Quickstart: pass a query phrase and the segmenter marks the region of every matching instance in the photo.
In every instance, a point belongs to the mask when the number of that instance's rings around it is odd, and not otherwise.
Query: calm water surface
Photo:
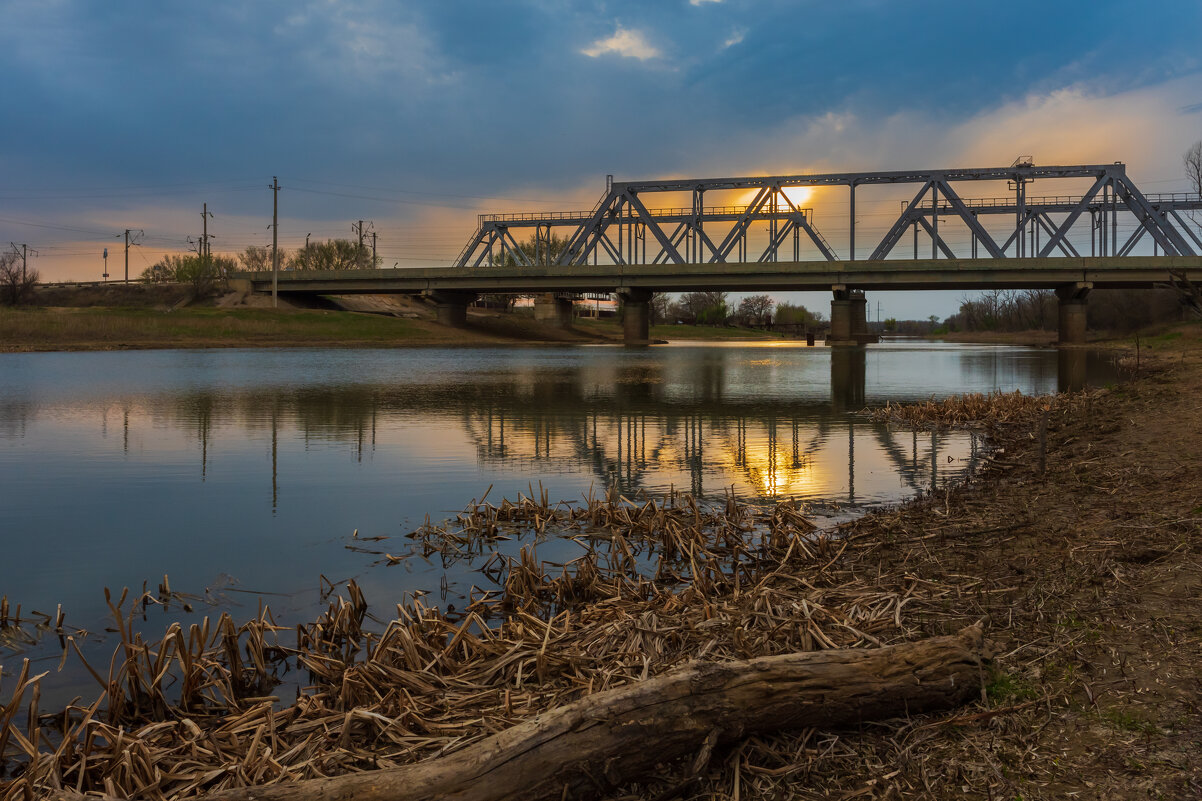
[[[896,432],[853,415],[865,405],[998,390],[1038,393],[1115,379],[1115,369],[1098,355],[1023,348],[898,342],[857,349],[809,348],[787,344],[673,345],[637,350],[617,348],[358,350],[184,350],[0,355],[0,593],[27,609],[66,609],[68,623],[101,633],[105,624],[104,587],[155,588],[166,573],[173,588],[208,597],[194,615],[242,605],[248,617],[263,596],[285,623],[311,614],[318,604],[319,577],[357,580],[372,603],[392,604],[418,588],[455,596],[487,581],[465,564],[448,570],[416,559],[395,568],[380,564],[381,556],[350,549],[351,535],[389,537],[373,547],[398,554],[409,541],[402,537],[426,518],[443,519],[492,487],[490,501],[544,484],[553,499],[571,499],[615,485],[628,496],[678,489],[719,498],[727,490],[749,499],[799,498],[827,516],[899,501],[961,479],[978,455],[971,435]],[[571,544],[540,544],[541,558],[571,558]]]

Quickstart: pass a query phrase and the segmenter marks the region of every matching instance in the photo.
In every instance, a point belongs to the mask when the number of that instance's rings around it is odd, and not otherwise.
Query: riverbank
[[[623,338],[620,321],[580,319],[568,330],[535,320],[532,314],[501,312],[487,309],[471,310],[466,328],[439,325],[433,308],[416,301],[368,310],[344,310],[185,305],[186,298],[159,293],[135,306],[86,305],[12,308],[0,306],[0,352],[104,350],[165,348],[296,347],[396,347],[619,343]],[[652,340],[680,339],[718,341],[780,340],[779,336],[740,328],[677,325],[651,327]]]
[[[157,686],[170,695],[188,683],[120,681],[136,723],[92,722],[95,749],[79,768],[92,788],[108,777],[115,791],[142,783],[138,797],[363,770],[411,761],[461,745],[592,691],[662,673],[689,658],[730,659],[791,650],[868,646],[942,634],[983,618],[999,649],[978,705],[955,712],[839,731],[804,731],[744,741],[716,752],[688,797],[934,797],[938,798],[1189,797],[1198,793],[1202,731],[1197,717],[1202,631],[1199,531],[1202,464],[1194,446],[1202,421],[1196,399],[1202,384],[1199,329],[1187,326],[1143,358],[1140,378],[1122,387],[1050,399],[1015,399],[923,406],[918,423],[974,419],[999,448],[974,484],[845,525],[834,537],[808,531],[798,510],[786,504],[758,517],[731,505],[699,518],[690,508],[607,500],[570,519],[543,499],[470,511],[455,521],[454,536],[426,525],[415,540],[435,555],[464,547],[463,537],[509,536],[511,526],[577,533],[600,525],[610,545],[571,573],[524,558],[503,574],[504,593],[466,612],[499,615],[495,634],[484,635],[464,613],[409,609],[386,643],[362,632],[366,602],[350,588],[296,649],[315,689],[274,713],[257,655],[275,660],[269,624],[241,628],[234,638],[256,646],[229,672],[221,647],[199,661],[198,687],[219,696],[229,674],[233,708],[162,713]],[[652,547],[657,539],[675,555],[659,582],[622,581],[622,552]],[[731,549],[728,532],[769,530],[778,536]],[[628,797],[654,797],[668,785],[627,787]],[[373,599],[375,613],[392,618],[391,598]],[[56,764],[66,771],[77,754],[65,754]]]
[[[932,635],[981,618],[1001,650],[981,708],[943,720],[913,721],[842,742],[837,763],[891,779],[873,784],[872,796],[894,785],[902,796],[929,791],[934,797],[1049,798],[1202,798],[1202,668],[1202,475],[1202,456],[1195,444],[1201,434],[1202,336],[1194,324],[1169,332],[1141,356],[1142,377],[1120,387],[1052,399],[1047,414],[1033,407],[994,427],[998,448],[989,466],[969,486],[890,513],[874,515],[851,524],[848,531],[880,542],[874,562],[884,571],[905,564],[919,583],[953,581],[957,589],[921,614],[923,632]],[[868,789],[872,783],[832,765],[822,769],[840,790]]]
[[[935,340],[955,343],[976,344],[998,344],[1047,347],[1054,346],[1058,338],[1057,331],[1037,330],[1009,332],[991,331],[965,331],[931,335],[927,338]],[[1102,336],[1090,331],[1092,340],[1102,340]]]
[[[1057,345],[1058,335],[1056,331],[1034,329],[1025,331],[969,331],[953,332],[928,336],[929,339],[954,343],[975,344],[989,344],[1048,347]],[[1098,331],[1087,331],[1087,345],[1106,345],[1118,341],[1134,346],[1136,340],[1154,344],[1166,338],[1172,339],[1178,337],[1183,329],[1180,325],[1169,323],[1150,327],[1141,331],[1125,333]]]

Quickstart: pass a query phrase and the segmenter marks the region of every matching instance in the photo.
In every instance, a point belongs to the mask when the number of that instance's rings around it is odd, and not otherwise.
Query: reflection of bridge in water
[[[976,443],[963,436],[895,431],[852,414],[866,406],[866,372],[872,349],[836,348],[811,351],[822,374],[788,368],[799,389],[772,383],[771,397],[754,397],[759,374],[740,374],[749,362],[723,349],[682,351],[669,359],[602,360],[588,365],[518,367],[441,384],[437,380],[282,388],[260,387],[237,392],[199,391],[104,410],[105,416],[117,412],[123,441],[127,442],[131,417],[186,432],[198,442],[202,478],[207,471],[215,429],[235,427],[270,440],[274,499],[278,471],[287,467],[280,444],[288,441],[349,443],[360,460],[376,451],[377,430],[387,431],[385,448],[406,447],[415,430],[445,431],[447,448],[469,444],[479,464],[537,477],[555,473],[592,475],[600,487],[616,486],[625,493],[665,490],[671,484],[698,494],[719,493],[733,485],[741,494],[762,497],[808,497],[853,502],[868,500],[887,483],[910,492],[939,487],[977,458]],[[1089,353],[1064,349],[1058,353],[1059,387],[1066,390],[1083,386]],[[23,430],[33,410],[9,406],[0,411],[6,429]],[[829,378],[823,379],[825,357],[829,356]],[[987,348],[977,358],[991,359]]]
[[[670,402],[656,396],[651,381],[604,397],[591,395],[575,381],[540,385],[534,395],[515,389],[462,407],[459,417],[482,462],[517,467],[530,472],[568,472],[585,465],[602,486],[615,486],[627,494],[662,483],[665,476],[679,476],[688,482],[678,486],[698,495],[722,491],[736,483],[759,497],[814,496],[857,503],[857,442],[860,447],[861,469],[885,468],[912,492],[938,487],[945,474],[938,457],[945,451],[947,435],[934,432],[898,432],[850,414],[864,407],[866,358],[863,349],[842,348],[831,351],[831,392],[829,404],[778,401],[729,401],[716,397]],[[971,468],[978,456],[976,437],[969,439],[967,457]],[[949,473],[958,477],[966,466],[960,461]],[[841,484],[838,498],[828,491]],[[833,475],[836,465],[846,481]]]
[[[688,477],[688,491],[700,495],[722,491],[739,480],[756,495],[767,498],[824,495],[821,490],[839,482],[829,475],[814,475],[828,470],[835,456],[846,460],[846,497],[828,499],[856,503],[857,446],[866,431],[875,442],[877,455],[884,454],[888,466],[912,492],[941,486],[940,455],[947,435],[934,432],[894,432],[886,424],[843,418],[818,417],[804,407],[793,414],[782,408],[762,408],[746,413],[699,409],[660,411],[608,409],[583,409],[551,416],[522,411],[517,406],[499,405],[464,413],[463,423],[477,447],[480,461],[518,467],[534,472],[557,472],[585,464],[603,486],[615,486],[627,494],[650,488],[656,473],[681,473]],[[970,468],[978,456],[975,437],[969,451]],[[959,475],[964,465],[958,464],[953,474]]]

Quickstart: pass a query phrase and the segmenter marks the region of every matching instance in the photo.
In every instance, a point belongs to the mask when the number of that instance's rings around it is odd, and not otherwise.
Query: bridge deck
[[[333,271],[280,271],[277,288],[284,293],[327,294],[453,292],[528,293],[553,292],[607,292],[635,288],[662,291],[722,290],[729,291],[784,291],[827,290],[836,285],[865,290],[956,290],[1053,288],[1077,282],[1091,282],[1095,288],[1146,288],[1167,281],[1170,270],[1184,271],[1193,276],[1202,272],[1202,257],[1188,256],[1131,257],[848,261],[822,261],[664,265],[600,265],[535,267],[421,268]],[[250,281],[255,292],[270,292],[273,278],[270,271],[236,275]]]

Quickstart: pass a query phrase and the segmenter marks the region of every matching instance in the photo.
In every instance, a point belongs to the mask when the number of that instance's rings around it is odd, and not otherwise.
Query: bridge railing
[[[555,212],[529,212],[494,214],[481,214],[478,218],[480,223],[568,221],[587,220],[595,213],[595,209],[591,212],[577,211]],[[699,217],[714,216],[736,216],[745,214],[750,207],[746,205],[726,205],[702,207]],[[648,209],[652,217],[674,218],[695,216],[695,211],[691,206]],[[795,214],[793,210],[779,207],[776,211],[760,210],[756,212],[756,216],[765,218],[775,216],[782,218]],[[809,219],[813,216],[813,208],[804,208],[799,211]]]
[[[1178,208],[1202,208],[1202,195],[1186,192],[1175,192],[1171,193],[1150,193],[1145,195],[1149,203],[1154,206],[1171,204]],[[1012,210],[1016,205],[1016,198],[1011,197],[966,197],[960,198],[965,206],[971,209],[984,209],[998,212]],[[1082,201],[1083,195],[1046,195],[1026,197],[1025,202],[1026,207],[1034,208],[1047,206],[1074,207]],[[954,213],[955,209],[951,203],[941,199],[938,208],[943,212]],[[1101,198],[1095,198],[1091,205],[1100,206],[1103,202]],[[899,201],[899,207],[904,210],[910,201]]]

